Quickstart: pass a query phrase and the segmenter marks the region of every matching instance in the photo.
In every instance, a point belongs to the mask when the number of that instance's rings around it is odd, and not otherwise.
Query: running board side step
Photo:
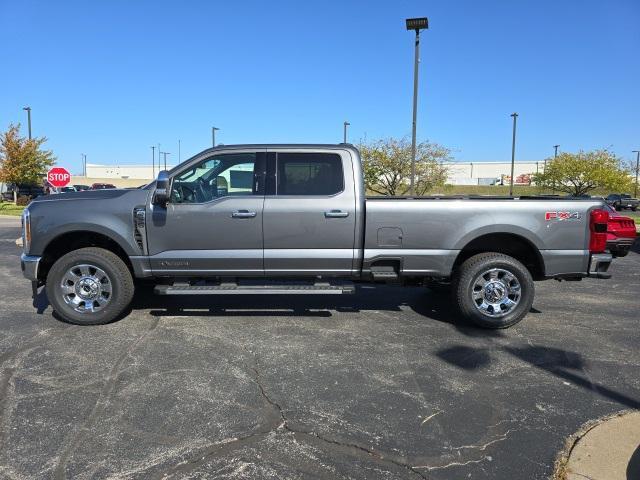
[[[157,285],[154,290],[154,293],[160,295],[234,295],[273,295],[284,294],[288,295],[297,294],[332,294],[336,295],[343,294],[352,294],[356,291],[354,284],[348,284],[332,285],[328,284],[266,285],[250,285],[222,284],[220,285]]]

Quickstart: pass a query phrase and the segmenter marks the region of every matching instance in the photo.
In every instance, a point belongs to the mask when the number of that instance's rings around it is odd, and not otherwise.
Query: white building
[[[86,175],[88,178],[115,179],[131,179],[150,180],[157,176],[158,170],[158,166],[144,165],[135,164],[131,165],[106,165],[92,164],[88,163],[86,166]],[[167,165],[167,170],[173,168],[173,165]],[[164,165],[162,165],[162,169],[164,169]]]
[[[453,185],[490,185],[502,182],[508,183],[511,170],[511,162],[506,162],[480,161],[476,162],[448,162],[449,172],[447,183]],[[109,165],[87,164],[87,177],[100,179],[151,180],[158,174],[158,166],[144,165]],[[526,162],[516,162],[514,168],[515,184],[529,184],[529,175],[544,171],[544,161],[528,161]],[[167,165],[167,169],[173,168],[173,165]]]
[[[477,162],[451,162],[446,164],[449,168],[449,172],[447,183],[453,185],[490,185],[502,182],[508,183],[511,175],[511,162],[505,162],[479,161]],[[525,162],[515,162],[514,167],[514,183],[521,184],[529,184],[531,174],[544,172],[545,161],[527,161]]]

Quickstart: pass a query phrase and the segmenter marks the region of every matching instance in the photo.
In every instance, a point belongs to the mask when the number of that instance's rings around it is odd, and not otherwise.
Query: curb
[[[575,472],[570,471],[568,467],[572,459],[572,454],[582,439],[593,430],[609,421],[617,419],[624,416],[633,414],[637,415],[639,410],[624,410],[601,417],[597,419],[590,420],[582,425],[580,429],[566,439],[564,448],[558,454],[554,463],[554,472],[549,480],[572,480],[578,478],[591,478]],[[617,445],[610,445],[612,451],[617,449]]]

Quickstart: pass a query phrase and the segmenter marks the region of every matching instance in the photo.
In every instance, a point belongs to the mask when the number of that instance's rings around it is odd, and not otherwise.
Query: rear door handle
[[[247,210],[239,210],[232,213],[232,218],[252,218],[256,217],[256,212],[252,212]]]
[[[344,212],[340,210],[332,210],[328,211],[325,211],[324,214],[325,218],[344,218],[348,217],[349,213],[350,212]]]

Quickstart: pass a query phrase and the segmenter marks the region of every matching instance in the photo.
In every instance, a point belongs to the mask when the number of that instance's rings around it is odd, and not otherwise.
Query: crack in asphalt
[[[263,382],[258,366],[258,355],[244,346],[242,347],[253,359],[253,366],[248,367],[254,372],[254,380],[264,401],[273,408],[278,418],[276,422],[271,422],[270,427],[245,436],[231,439],[222,443],[218,442],[195,454],[193,459],[177,465],[171,469],[160,474],[158,478],[167,478],[174,474],[183,474],[198,467],[221,453],[236,450],[265,438],[270,434],[285,431],[300,439],[305,437],[317,440],[327,444],[349,450],[353,454],[360,455],[365,454],[383,463],[387,463],[402,468],[423,479],[428,480],[426,476],[415,467],[369,448],[353,443],[343,442],[327,438],[315,432],[304,430],[298,427],[292,427],[281,405],[268,394]]]
[[[64,480],[66,476],[65,472],[67,463],[84,436],[99,417],[102,410],[107,406],[116,386],[117,380],[122,370],[122,366],[125,361],[149,336],[156,328],[159,322],[159,317],[155,317],[152,321],[150,327],[132,343],[116,361],[113,365],[107,377],[103,387],[89,415],[83,424],[76,430],[71,439],[64,448],[61,453],[55,466],[53,478],[56,480]]]

